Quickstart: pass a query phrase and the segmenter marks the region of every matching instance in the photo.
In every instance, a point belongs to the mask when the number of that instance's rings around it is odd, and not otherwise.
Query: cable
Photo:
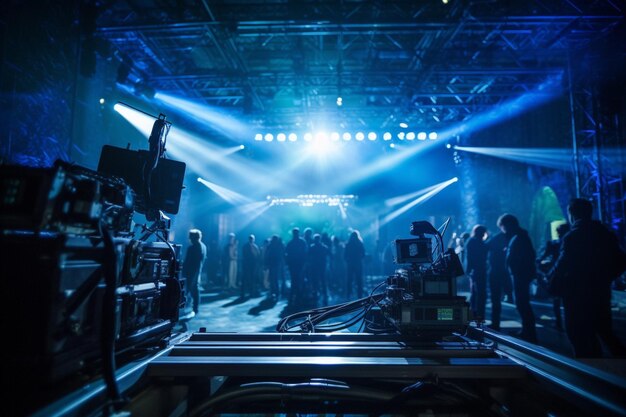
[[[315,400],[320,398],[343,400],[351,400],[371,402],[390,401],[396,395],[391,392],[363,387],[352,387],[336,381],[321,380],[302,383],[260,382],[244,384],[221,394],[210,398],[196,406],[187,416],[192,417],[204,416],[212,414],[213,410],[223,404],[231,404],[239,400],[244,400],[247,405],[255,400],[278,401],[283,402],[292,400],[296,401],[309,400]]]

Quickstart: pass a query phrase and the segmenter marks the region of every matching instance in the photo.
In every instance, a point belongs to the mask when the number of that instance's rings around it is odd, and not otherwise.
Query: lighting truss
[[[270,206],[281,205],[289,205],[294,204],[303,207],[311,207],[319,205],[346,207],[353,204],[358,197],[354,195],[336,195],[314,194],[303,194],[295,197],[285,197],[267,196]]]

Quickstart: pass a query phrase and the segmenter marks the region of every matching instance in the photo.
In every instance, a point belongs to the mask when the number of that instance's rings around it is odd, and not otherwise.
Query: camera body
[[[385,299],[380,303],[381,311],[386,321],[391,323],[404,334],[428,335],[441,335],[465,331],[470,321],[469,305],[464,297],[457,295],[456,278],[464,273],[458,255],[452,250],[443,251],[442,244],[438,257],[433,256],[433,240],[442,241],[439,232],[427,222],[413,222],[411,233],[418,237],[407,239],[399,239],[395,241],[396,255],[394,262],[402,267],[386,279]]]
[[[3,372],[42,389],[54,386],[58,381],[100,374],[102,365],[102,335],[107,323],[114,323],[115,354],[119,361],[132,350],[158,348],[170,335],[184,305],[180,267],[181,245],[163,241],[150,242],[135,238],[132,232],[135,207],[134,192],[124,180],[58,160],[52,167],[43,168],[3,165],[0,169],[0,252],[6,261],[0,264],[2,293],[7,297],[2,306],[5,327],[14,329],[13,337],[20,342],[10,347],[12,360],[3,365]],[[112,302],[107,305],[108,293],[112,294]]]

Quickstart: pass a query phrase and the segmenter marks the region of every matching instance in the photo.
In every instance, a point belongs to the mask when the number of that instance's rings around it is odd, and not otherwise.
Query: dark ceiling
[[[226,109],[231,114],[245,115],[251,126],[267,130],[316,129],[321,124],[331,124],[343,128],[390,129],[402,122],[432,130],[464,120],[538,87],[553,75],[563,75],[567,70],[568,54],[583,50],[609,34],[623,19],[622,1],[558,0],[534,1],[461,1],[457,0],[383,1],[342,0],[327,1],[181,0],[127,0],[101,3],[97,11],[95,37],[106,42],[110,54],[130,70],[129,79],[140,87],[185,97]],[[337,96],[343,97],[343,106],[337,107]]]

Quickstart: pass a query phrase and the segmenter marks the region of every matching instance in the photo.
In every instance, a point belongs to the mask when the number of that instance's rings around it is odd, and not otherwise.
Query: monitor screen
[[[157,209],[172,214],[178,213],[186,166],[183,162],[168,159],[160,158],[152,176],[150,192],[151,196],[150,202],[146,202],[146,198],[144,189],[143,170],[144,165],[149,156],[149,151],[134,151],[109,145],[104,145],[101,154],[97,171],[103,174],[115,176],[124,180],[128,186],[132,188],[137,196],[137,206],[135,210],[141,213],[145,213],[146,209]]]

